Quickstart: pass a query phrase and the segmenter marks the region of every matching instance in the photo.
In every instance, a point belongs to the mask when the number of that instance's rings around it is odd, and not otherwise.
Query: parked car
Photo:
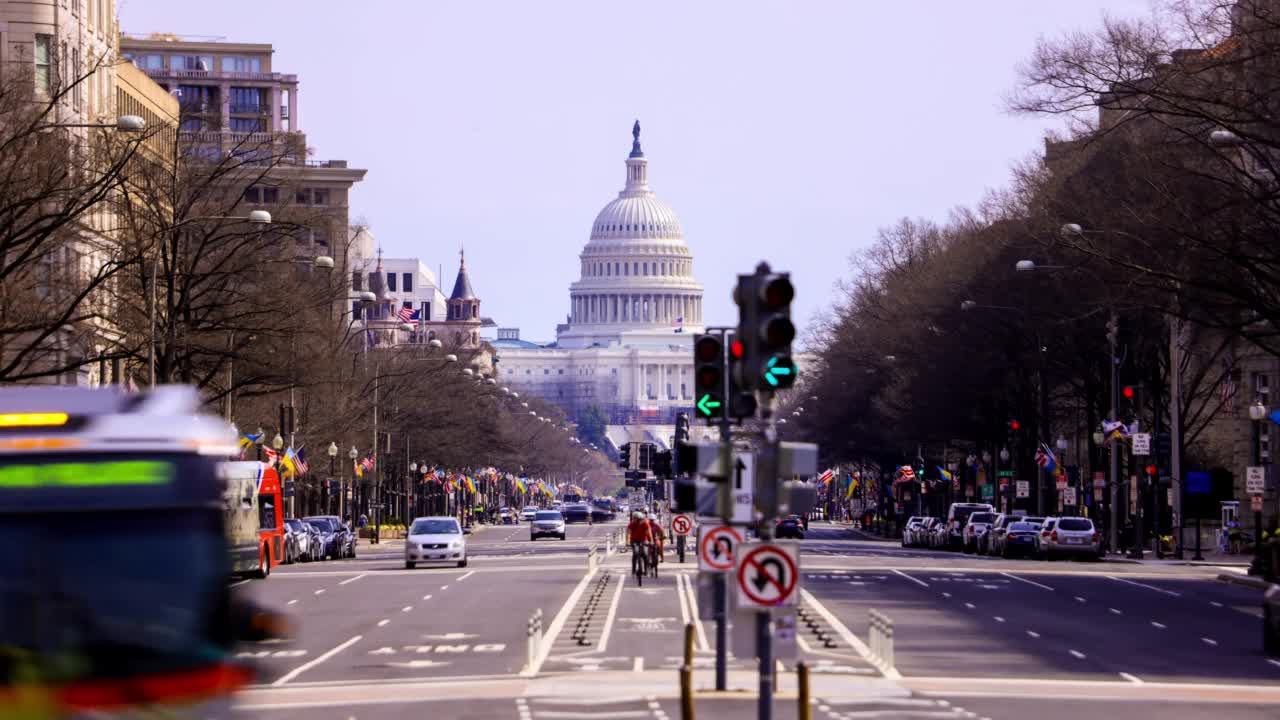
[[[985,540],[985,536],[989,531],[992,524],[997,519],[997,514],[991,510],[971,513],[968,517],[962,531],[962,545],[964,552],[978,552],[980,544]]]
[[[520,519],[527,522],[532,521],[538,512],[538,508],[534,506],[527,506],[522,509],[520,516]]]
[[[788,515],[778,521],[775,527],[775,537],[781,539],[785,538],[804,539],[805,535],[805,531],[803,518],[797,515]]]
[[[939,517],[929,528],[929,533],[928,546],[935,549],[946,549],[949,542],[949,523]]]
[[[324,558],[354,558],[356,554],[356,540],[355,533],[341,521],[339,517],[332,515],[312,516],[304,518],[305,522],[319,530],[321,535],[321,549],[320,556]]]
[[[913,536],[919,530],[921,525],[926,518],[923,516],[911,516],[904,524],[902,533],[901,546],[906,547],[913,545]]]
[[[1072,516],[1057,518],[1046,541],[1042,534],[1042,550],[1046,557],[1051,558],[1058,555],[1096,558],[1100,557],[1100,535],[1090,518]]]
[[[1007,524],[1000,547],[1000,556],[1007,559],[1015,557],[1028,556],[1036,553],[1037,541],[1040,525],[1020,520]]]
[[[518,519],[519,519],[514,510],[508,507],[501,507],[499,510],[499,522],[506,525],[518,523]]]
[[[457,567],[466,567],[468,562],[465,535],[456,518],[449,516],[415,518],[410,526],[405,545],[405,569],[414,569],[418,563],[456,563]]]
[[[1015,522],[1022,521],[1025,516],[1021,512],[999,513],[987,533],[983,536],[979,552],[995,556],[1001,553],[1008,526]]]
[[[908,539],[909,545],[913,547],[929,547],[931,534],[934,527],[937,523],[938,519],[931,516],[927,516],[922,518],[920,522],[917,526],[911,533]]]
[[[1053,531],[1057,518],[1046,518],[1042,524],[1036,538],[1036,556],[1044,559],[1048,559],[1047,551],[1049,539]]]
[[[952,503],[949,508],[946,525],[947,529],[945,548],[959,548],[963,546],[964,540],[963,531],[970,515],[976,512],[994,512],[994,508],[991,504],[979,503]]]
[[[530,535],[531,541],[535,541],[539,538],[544,536],[557,537],[562,540],[566,540],[566,525],[564,516],[558,510],[544,510],[537,512],[530,526]]]
[[[289,562],[296,561],[306,562],[315,559],[318,542],[314,539],[319,535],[310,525],[296,518],[285,519],[286,531],[286,554]]]

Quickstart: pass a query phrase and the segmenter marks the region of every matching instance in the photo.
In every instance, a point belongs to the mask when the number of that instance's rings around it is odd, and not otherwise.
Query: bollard
[[[893,642],[893,623],[891,619],[871,608],[868,613],[869,623],[869,648],[874,659],[888,669],[893,668],[895,662]]]
[[[811,720],[810,680],[808,664],[803,661],[797,664],[798,699],[797,720]]]
[[[683,660],[685,666],[693,667],[694,654],[695,626],[693,623],[685,624],[684,633]]]
[[[695,714],[693,694],[692,671],[691,665],[685,664],[680,669],[681,716],[683,720],[694,720]]]

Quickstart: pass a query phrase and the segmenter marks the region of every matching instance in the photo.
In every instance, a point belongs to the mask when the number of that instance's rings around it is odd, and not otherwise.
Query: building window
[[[352,289],[357,292],[362,291],[363,275],[360,271],[352,271]]]
[[[205,72],[213,70],[213,57],[209,55],[175,55],[170,57],[170,66],[172,70],[195,71],[203,71]]]
[[[178,94],[181,110],[188,112],[213,112],[217,107],[216,90],[212,87],[193,85],[179,85]]]
[[[407,293],[413,291],[413,278],[412,273],[403,273],[402,278],[402,285],[403,291]]]
[[[562,375],[564,374],[564,370],[563,369],[559,369],[558,371],[558,375]]]
[[[267,105],[266,96],[266,89],[262,88],[238,87],[231,87],[229,96],[231,113],[245,113],[260,114]]]
[[[262,118],[233,118],[229,119],[229,131],[235,133],[256,133],[265,132],[265,126]]]
[[[687,399],[689,397],[686,384],[681,383],[680,388],[681,397]]]
[[[473,305],[472,308],[472,318],[478,318],[478,305]]]
[[[412,301],[402,301],[402,306],[403,308],[412,310],[413,305]]]
[[[52,36],[38,33],[35,37],[34,61],[35,83],[37,89],[47,94],[52,91],[52,51],[53,45]]]
[[[388,291],[396,291],[397,278],[397,274],[393,272],[389,272],[385,274],[387,279],[386,278],[387,287]]]
[[[311,192],[312,205],[329,205],[329,191],[326,189],[313,189]]]
[[[430,321],[431,317],[431,306],[430,302],[422,302],[420,309],[420,321],[425,322]]]
[[[261,72],[261,59],[256,57],[226,56],[222,58],[222,67],[224,72],[249,72],[256,73]]]
[[[273,204],[278,202],[279,193],[279,189],[274,187],[251,187],[244,190],[243,199],[247,202],[253,204]]]
[[[632,275],[639,275],[639,263],[632,263]]]
[[[544,376],[547,375],[549,375],[549,369],[545,368],[544,369]]]
[[[164,68],[164,60],[162,55],[158,54],[147,54],[143,55],[133,56],[132,61],[137,68],[144,70],[158,70]]]

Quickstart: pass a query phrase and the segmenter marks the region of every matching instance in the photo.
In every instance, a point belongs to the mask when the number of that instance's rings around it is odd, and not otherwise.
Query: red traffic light
[[[1016,420],[1011,420],[1009,423],[1009,429],[1016,431],[1020,429],[1020,423]]]
[[[1147,475],[1155,477],[1157,470],[1155,465],[1147,465],[1145,469]]]
[[[732,357],[737,360],[743,359],[744,351],[744,347],[742,341],[734,340],[730,346],[730,352]]]
[[[1127,399],[1132,399],[1135,394],[1134,388],[1131,386],[1125,386],[1122,391],[1123,396]]]

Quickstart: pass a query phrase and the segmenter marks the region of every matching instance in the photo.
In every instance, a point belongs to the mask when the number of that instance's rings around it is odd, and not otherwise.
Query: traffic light
[[[673,477],[672,454],[671,450],[655,452],[653,459],[653,469],[655,477],[660,478],[668,478]]]
[[[1125,386],[1122,390],[1122,394],[1125,399],[1130,400],[1134,399],[1135,393],[1135,389],[1131,386]]]
[[[652,443],[639,443],[638,461],[637,469],[644,470],[654,470],[654,460],[656,453],[656,445]]]
[[[756,415],[757,403],[754,394],[741,383],[744,376],[743,359],[745,349],[744,345],[734,332],[727,336],[729,348],[728,359],[728,373],[729,385],[727,397],[728,416],[738,420]]]
[[[724,350],[722,337],[716,334],[703,334],[695,337],[694,348],[695,380],[695,410],[698,417],[710,421],[724,417],[724,373],[725,367]]]
[[[740,315],[737,337],[742,343],[742,362],[737,379],[744,390],[775,391],[791,387],[796,380],[797,369],[791,355],[791,344],[795,336],[795,328],[790,318],[790,308],[795,292],[788,273],[772,273],[767,264],[762,262],[753,275],[740,275],[734,298],[739,307]]]
[[[631,459],[632,443],[624,443],[619,449],[619,458],[618,467],[625,469],[631,469]]]

